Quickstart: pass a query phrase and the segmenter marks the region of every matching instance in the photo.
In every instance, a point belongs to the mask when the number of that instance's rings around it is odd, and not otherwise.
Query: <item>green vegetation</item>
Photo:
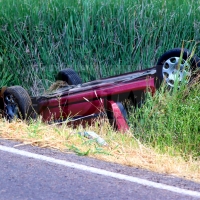
[[[152,0],[73,0],[47,0],[43,1],[37,0],[0,0],[0,59],[0,69],[0,85],[20,85],[27,89],[31,95],[37,95],[43,92],[54,81],[54,77],[59,70],[68,67],[74,68],[86,82],[92,75],[98,78],[151,67],[155,65],[158,58],[164,51],[177,47],[181,47],[184,40],[184,47],[190,48],[199,41],[200,29],[199,0]],[[199,122],[200,114],[199,97],[200,87],[196,87],[186,94],[187,89],[176,90],[171,94],[165,91],[158,93],[153,97],[149,96],[144,106],[130,117],[135,137],[163,151],[169,150],[179,152],[183,155],[190,155],[199,156],[200,148]],[[197,55],[200,50],[197,48]]]
[[[0,0],[0,9],[0,56],[4,59],[3,66],[13,76],[10,85],[21,85],[29,90],[30,94],[34,95],[43,92],[50,84],[58,70],[67,66],[76,69],[86,82],[89,78],[89,73],[97,78],[128,72],[137,69],[148,68],[155,65],[158,57],[165,51],[175,47],[180,47],[183,41],[192,41],[197,42],[199,38],[199,27],[200,16],[195,13],[199,13],[199,0],[185,1],[187,0],[156,0],[152,1],[148,0],[76,0],[72,1],[68,0],[47,0],[43,1],[33,0]],[[186,47],[190,47],[191,43],[186,43]],[[0,79],[7,77],[1,76]]]
[[[139,138],[142,143],[149,144],[159,149],[163,152],[168,152],[173,155],[177,153],[183,156],[188,158],[188,155],[195,157],[200,156],[200,126],[199,122],[200,118],[200,106],[199,102],[200,96],[200,87],[199,81],[190,87],[182,85],[178,90],[176,86],[171,92],[170,92],[162,87],[162,90],[156,92],[154,96],[147,94],[147,98],[141,109],[136,109],[130,116],[130,121],[132,125],[133,131],[136,138]]]

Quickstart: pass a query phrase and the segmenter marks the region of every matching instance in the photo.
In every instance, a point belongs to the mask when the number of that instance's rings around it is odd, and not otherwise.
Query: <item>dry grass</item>
[[[131,133],[127,132],[126,134],[117,133],[112,130],[107,121],[101,121],[101,126],[99,126],[99,122],[85,129],[81,125],[77,129],[73,129],[65,124],[59,125],[54,124],[50,125],[44,124],[39,121],[32,123],[28,125],[21,121],[17,121],[10,123],[0,119],[0,137],[11,140],[16,140],[23,143],[19,145],[27,145],[27,144],[41,147],[57,149],[63,152],[75,152],[79,155],[86,155],[95,158],[124,165],[138,167],[161,173],[164,173],[186,178],[195,181],[200,182],[200,161],[195,161],[191,159],[186,161],[178,155],[176,156],[171,156],[167,154],[161,154],[151,148],[144,146],[134,138]],[[94,131],[104,138],[108,144],[108,146],[99,146],[95,141],[79,136],[78,131],[90,130]]]
[[[58,80],[56,82],[52,83],[48,90],[47,89],[46,93],[50,93],[60,88],[68,86],[68,85],[66,81]]]

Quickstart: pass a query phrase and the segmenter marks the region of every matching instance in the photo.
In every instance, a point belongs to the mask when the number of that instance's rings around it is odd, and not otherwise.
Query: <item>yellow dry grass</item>
[[[186,161],[180,156],[171,156],[167,154],[161,154],[151,148],[145,146],[139,142],[128,132],[125,134],[114,132],[106,120],[96,122],[93,126],[89,126],[84,129],[81,125],[75,129],[69,127],[65,122],[61,125],[54,124],[50,125],[42,123],[39,120],[33,123],[27,124],[21,121],[16,121],[9,123],[3,120],[0,120],[0,137],[4,139],[15,140],[22,142],[20,145],[26,145],[28,144],[45,148],[52,148],[57,149],[63,152],[75,152],[81,155],[87,155],[91,157],[106,161],[117,163],[124,165],[138,167],[161,173],[169,174],[199,182],[200,182],[200,161],[195,161],[191,159]],[[99,146],[95,141],[82,137],[77,133],[85,130],[91,130],[95,132],[105,139],[108,144],[107,146]]]

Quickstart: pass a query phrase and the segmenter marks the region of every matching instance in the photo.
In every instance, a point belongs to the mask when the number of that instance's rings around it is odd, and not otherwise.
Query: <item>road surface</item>
[[[90,158],[77,156],[73,154],[63,153],[49,149],[43,149],[27,145],[19,146],[15,146],[20,143],[0,139],[0,200],[39,200],[45,199],[52,200],[57,199],[90,200],[94,200],[132,199],[130,200],[169,199],[200,199],[200,184],[174,177],[155,173],[148,171],[136,168],[118,165],[118,164],[109,163]]]

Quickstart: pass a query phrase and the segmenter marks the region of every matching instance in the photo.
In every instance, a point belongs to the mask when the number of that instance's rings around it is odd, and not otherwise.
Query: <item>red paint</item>
[[[123,133],[127,131],[128,129],[129,131],[129,127],[127,123],[125,118],[124,117],[117,104],[113,101],[108,101],[108,109],[113,112],[113,117],[115,121],[116,126],[119,131]]]
[[[132,72],[134,73],[124,74],[120,76],[112,77],[106,79],[98,80],[98,82],[94,82],[83,84],[82,87],[77,87],[70,89],[63,89],[63,91],[57,93],[53,96],[33,97],[32,101],[34,102],[33,105],[37,111],[42,117],[44,121],[57,120],[61,120],[65,119],[69,117],[82,117],[87,116],[92,114],[96,114],[104,112],[105,100],[108,101],[109,96],[110,107],[113,112],[116,123],[118,130],[123,131],[128,130],[128,125],[117,105],[114,101],[114,97],[117,95],[121,95],[123,98],[123,94],[127,94],[130,92],[139,91],[143,92],[148,90],[152,92],[152,95],[155,91],[155,74],[148,74],[135,79],[131,79],[127,81],[127,77],[134,76],[140,72]],[[111,81],[114,79],[116,81]]]

